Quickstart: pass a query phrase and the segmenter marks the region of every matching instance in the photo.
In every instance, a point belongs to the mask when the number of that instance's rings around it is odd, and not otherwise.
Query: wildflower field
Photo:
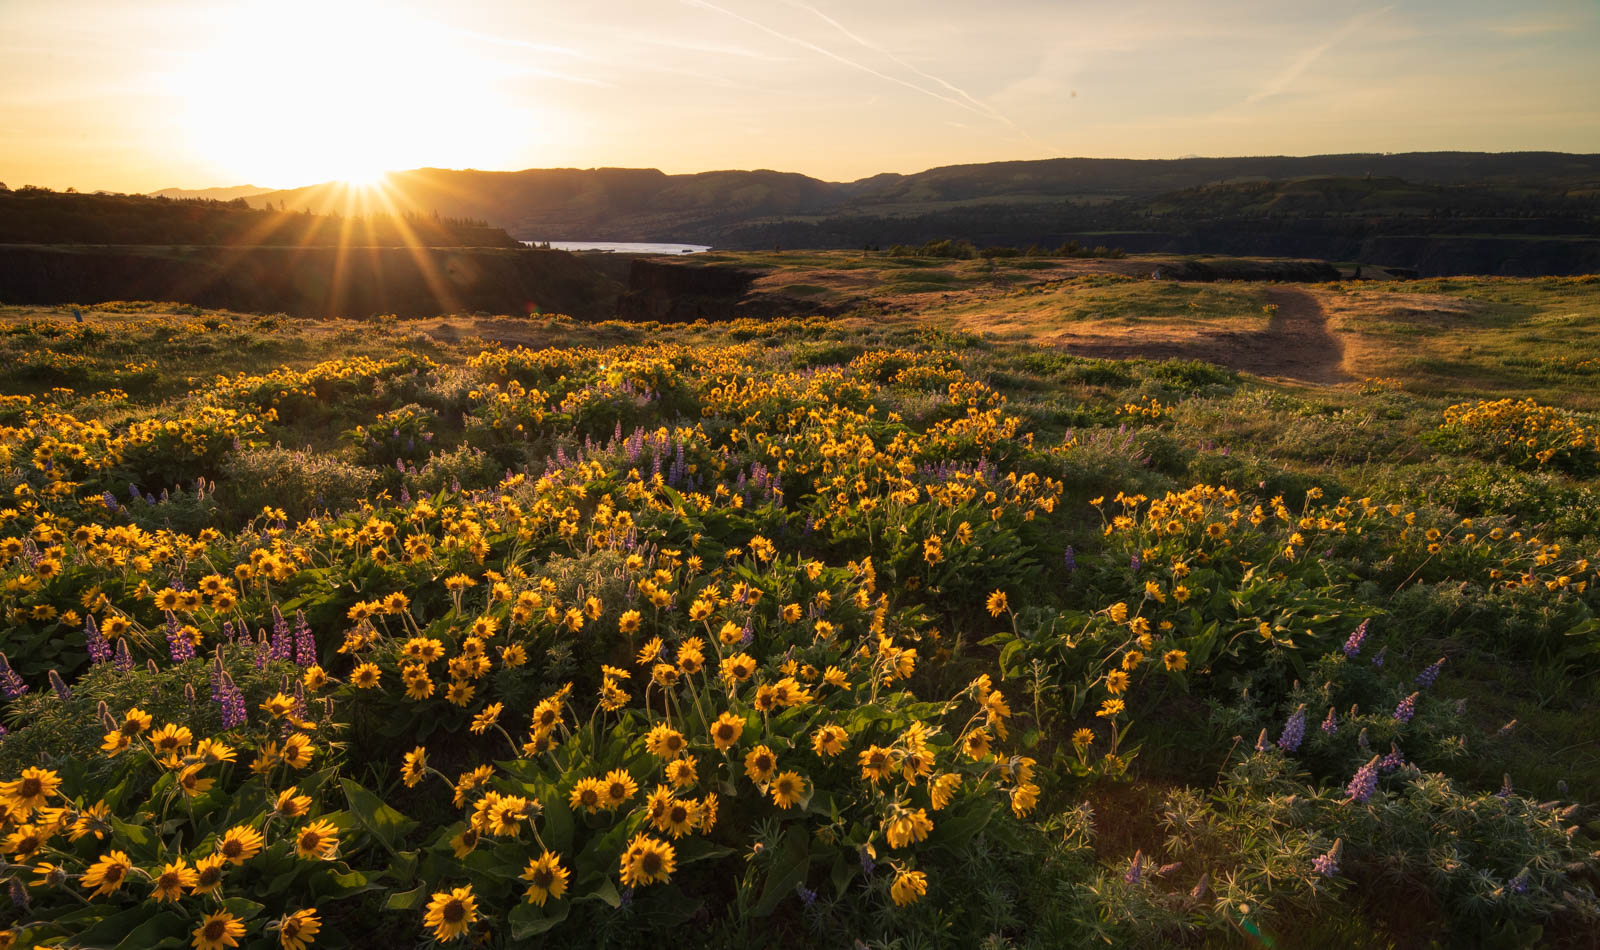
[[[528,318],[497,343],[472,323],[320,322],[133,303],[88,312],[0,310],[0,665],[4,947],[595,946],[1059,947],[1064,946],[1592,946],[1600,789],[1600,414],[1573,393],[1593,392],[1593,359],[1539,353],[1542,402],[1466,381],[1453,393],[1392,376],[1322,388],[1267,383],[1200,362],[1093,359],[910,315],[663,325]],[[1562,294],[1594,324],[1596,291],[1583,283],[1467,285],[1466,294]]]

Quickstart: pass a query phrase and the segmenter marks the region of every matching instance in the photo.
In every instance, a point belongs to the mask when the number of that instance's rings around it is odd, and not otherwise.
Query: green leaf
[[[264,909],[265,905],[242,897],[233,897],[223,901],[224,908],[230,913],[241,920],[248,920],[254,918]]]
[[[770,915],[784,898],[791,895],[797,886],[805,881],[809,868],[809,855],[806,832],[796,827],[791,827],[778,847],[761,896],[751,913],[755,917],[764,917]]]
[[[396,841],[419,824],[389,806],[375,795],[350,779],[340,779],[351,810],[355,814],[363,827],[392,855],[396,854]]]
[[[405,911],[415,910],[424,906],[428,898],[427,885],[423,884],[409,891],[391,893],[384,906],[386,910]]]
[[[563,900],[549,901],[544,909],[525,901],[512,908],[508,916],[511,927],[511,937],[515,940],[523,940],[551,930],[566,919],[570,910],[570,902]]]
[[[619,907],[621,903],[621,898],[613,881],[608,877],[602,877],[597,883],[577,899],[597,899],[602,901],[613,908]]]
[[[159,947],[183,946],[193,934],[188,921],[174,914],[163,914],[147,920],[132,930],[115,946],[115,950],[152,950]]]

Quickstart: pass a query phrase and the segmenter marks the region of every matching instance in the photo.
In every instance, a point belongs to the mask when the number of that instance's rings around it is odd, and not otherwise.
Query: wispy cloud
[[[743,47],[702,43],[682,40],[666,36],[639,33],[633,35],[629,38],[638,43],[697,53],[706,53],[769,62],[784,62],[787,58]]]
[[[881,71],[863,63],[845,56],[798,36],[783,32],[737,12],[704,0],[680,0],[687,6],[706,10],[734,19],[775,38],[810,51],[834,61],[891,83],[899,85],[967,111],[990,117],[984,109],[951,95],[947,95]]]
[[[816,7],[801,0],[784,0],[789,6],[810,12],[856,43],[886,57],[897,65],[923,79],[933,83],[956,95],[987,115],[1013,128],[1017,127],[1015,122],[989,105],[971,95],[963,89],[938,76],[929,73],[908,62],[886,47],[862,37]]]
[[[1305,72],[1330,50],[1355,34],[1379,17],[1389,12],[1394,7],[1386,6],[1359,14],[1349,20],[1337,31],[1321,43],[1305,50],[1281,72],[1271,78],[1261,87],[1245,99],[1245,104],[1252,104],[1282,93],[1295,83]]]
[[[1510,21],[1488,24],[1487,28],[1490,32],[1514,38],[1541,35],[1558,32],[1564,32],[1581,29],[1583,25],[1580,20],[1569,18],[1548,18],[1539,20]]]

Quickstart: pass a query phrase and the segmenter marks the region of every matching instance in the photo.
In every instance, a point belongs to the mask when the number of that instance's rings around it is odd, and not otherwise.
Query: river
[[[544,242],[522,241],[527,246],[541,246],[547,242],[552,249],[572,251],[606,251],[622,253],[674,254],[698,253],[710,250],[710,246],[702,245],[663,243],[587,241],[556,241]]]

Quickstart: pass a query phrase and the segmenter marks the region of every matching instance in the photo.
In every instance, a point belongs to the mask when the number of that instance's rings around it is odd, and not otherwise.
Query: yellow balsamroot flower
[[[456,940],[469,930],[478,918],[476,901],[470,884],[447,892],[434,892],[423,921],[425,926],[433,930],[434,939],[442,942]]]
[[[771,786],[772,796],[775,804],[779,807],[786,810],[801,801],[805,794],[806,784],[804,779],[795,771],[785,771],[778,774]]]
[[[283,743],[282,753],[283,761],[295,769],[304,769],[311,763],[315,748],[310,739],[302,733],[296,733],[289,736]]]
[[[1119,624],[1125,622],[1128,616],[1128,608],[1125,602],[1119,602],[1112,605],[1108,609],[1108,614],[1112,621]]]
[[[627,886],[638,887],[670,880],[670,875],[676,870],[675,852],[671,844],[643,835],[636,835],[620,858],[620,874],[622,882]]]
[[[684,757],[669,762],[666,768],[666,775],[669,782],[676,788],[684,788],[694,785],[698,780],[697,768],[694,759],[690,757]]]
[[[280,792],[277,797],[274,808],[274,813],[279,816],[293,818],[301,817],[307,814],[312,803],[312,799],[308,796],[297,794],[296,787],[290,787]]]
[[[360,689],[367,689],[376,687],[380,684],[381,676],[381,670],[376,664],[369,662],[364,662],[355,667],[350,676],[350,683]]]
[[[720,668],[723,679],[730,685],[741,683],[749,679],[754,673],[758,664],[754,658],[744,653],[737,653],[722,660]]]
[[[798,603],[791,603],[786,605],[782,608],[781,615],[782,620],[787,623],[796,623],[802,618],[802,609]]]
[[[321,922],[315,909],[304,909],[284,916],[278,922],[280,945],[284,950],[301,950],[312,943],[321,926]]]
[[[1129,674],[1122,670],[1113,670],[1106,673],[1105,682],[1107,690],[1114,695],[1121,694],[1127,690],[1130,680]]]
[[[46,842],[48,834],[30,823],[20,826],[6,838],[3,852],[19,859],[26,859],[40,850]]]
[[[626,635],[631,635],[639,630],[641,622],[641,615],[639,610],[631,609],[622,613],[619,619],[619,631]]]
[[[997,618],[1008,610],[1007,596],[1004,592],[997,590],[989,595],[986,602],[986,607],[991,616]]]
[[[737,743],[745,726],[745,721],[742,717],[736,716],[730,712],[723,712],[713,724],[710,731],[713,744],[717,750],[724,751]]]
[[[1125,708],[1125,702],[1120,699],[1112,698],[1103,701],[1101,707],[1096,714],[1098,717],[1107,718],[1115,717],[1123,712]]]
[[[425,747],[419,745],[411,752],[405,754],[403,763],[402,776],[404,782],[407,787],[414,787],[420,783],[425,776],[427,768],[426,751]]]
[[[186,797],[195,797],[209,791],[215,782],[215,778],[202,778],[201,773],[205,767],[204,762],[181,768],[178,779],[178,784]]]
[[[934,779],[929,786],[931,807],[936,811],[942,810],[949,802],[955,791],[960,787],[962,779],[958,773],[945,773]]]
[[[765,744],[756,747],[749,752],[745,759],[745,772],[752,781],[758,783],[764,783],[770,779],[777,767],[776,757]]]
[[[980,727],[970,731],[965,740],[963,746],[965,753],[974,760],[981,760],[988,757],[991,753],[990,743],[991,738],[986,730]]]
[[[670,760],[677,757],[685,751],[687,744],[683,734],[662,722],[652,728],[645,738],[648,751],[659,758]]]
[[[616,809],[625,803],[637,793],[638,785],[627,771],[620,769],[616,769],[607,773],[603,782],[604,790],[604,806],[608,809]]]
[[[659,789],[666,794],[659,800],[659,809],[655,800],[651,801],[652,822],[658,830],[670,833],[675,839],[694,831],[700,824],[699,805],[692,800],[677,799],[664,789]]]
[[[339,843],[335,826],[326,820],[318,820],[300,830],[295,839],[295,850],[297,855],[302,858],[326,860],[332,860],[337,851]]]
[[[241,865],[261,851],[264,845],[264,839],[260,832],[247,825],[236,825],[223,834],[219,840],[215,853],[234,865]]]
[[[578,781],[569,795],[569,804],[573,809],[582,808],[590,813],[595,813],[605,806],[606,789],[601,780],[591,777],[586,777]]]
[[[1078,728],[1072,735],[1072,741],[1074,745],[1083,749],[1093,743],[1094,737],[1093,731],[1087,728]]]
[[[469,728],[473,734],[482,734],[497,724],[498,719],[504,708],[502,703],[496,702],[476,714]]]
[[[935,826],[923,809],[910,810],[900,809],[896,815],[884,824],[886,838],[892,848],[901,848],[909,844],[923,841]]]
[[[916,902],[927,892],[927,878],[923,872],[901,869],[891,886],[891,896],[897,906],[907,906]]]
[[[202,922],[193,932],[193,947],[197,950],[222,950],[227,947],[238,947],[238,939],[246,934],[246,926],[227,911],[219,911],[207,915]]]
[[[895,763],[891,750],[877,745],[872,745],[860,753],[858,759],[863,780],[877,781],[889,777],[893,772]]]
[[[1010,802],[1012,810],[1018,818],[1025,818],[1035,806],[1038,800],[1039,786],[1030,783],[1017,786],[1010,791]]]
[[[691,605],[689,612],[689,620],[697,622],[703,621],[709,618],[713,610],[713,604],[705,599],[697,599]]]
[[[271,715],[275,719],[280,719],[292,712],[294,708],[294,700],[283,692],[279,693],[261,703],[259,708]]]
[[[198,880],[197,872],[181,857],[178,861],[166,864],[153,883],[152,896],[158,903],[177,900],[182,897],[185,888],[193,888]]]
[[[1188,663],[1186,651],[1174,649],[1176,650],[1170,650],[1163,654],[1163,663],[1168,670],[1177,671],[1186,670]]]
[[[548,899],[561,899],[566,890],[570,872],[561,865],[559,856],[546,850],[539,858],[530,860],[520,878],[530,883],[525,893],[528,902],[542,907]]]
[[[193,742],[193,734],[188,727],[169,723],[150,733],[149,739],[157,755],[165,757],[174,757]]]
[[[114,850],[101,857],[82,874],[81,883],[86,888],[93,888],[90,897],[107,895],[117,891],[125,881],[127,873],[132,869],[132,863],[125,852]]]
[[[463,807],[469,794],[492,778],[495,772],[494,767],[487,765],[482,765],[460,774],[454,788],[453,805],[458,808]]]
[[[212,893],[220,887],[227,858],[218,852],[196,860],[195,870],[197,877],[191,892],[196,895],[202,895]]]

